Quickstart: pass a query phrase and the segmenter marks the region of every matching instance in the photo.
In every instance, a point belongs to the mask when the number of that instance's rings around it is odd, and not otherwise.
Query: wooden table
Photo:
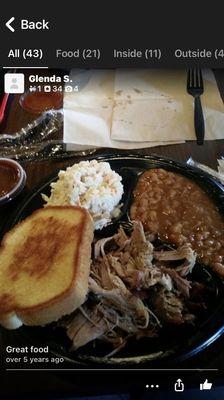
[[[203,146],[199,146],[193,141],[177,145],[163,146],[130,152],[141,154],[155,154],[168,157],[179,161],[184,162],[190,157],[200,162],[215,168],[217,167],[217,159],[224,155],[224,140],[205,142]],[[4,224],[12,212],[23,198],[25,194],[47,176],[55,170],[66,166],[74,162],[76,158],[62,162],[51,161],[33,162],[24,162],[23,165],[27,174],[27,184],[26,189],[22,195],[14,202],[0,209],[0,223]],[[6,125],[0,131],[0,133],[5,132],[14,132],[25,125],[37,117],[21,111],[20,105],[18,103],[18,97],[15,97],[13,102],[12,102]],[[0,398],[2,393],[7,393],[12,378],[17,380],[21,386],[25,386],[27,391],[33,391],[33,388],[41,393],[41,389],[35,375],[29,382],[29,378],[20,374],[20,376],[14,377],[7,375],[3,389],[0,389]],[[72,393],[72,386],[60,383],[60,379],[56,381],[52,376],[48,377],[38,375],[43,384],[49,383],[49,389],[57,389],[57,393]],[[222,71],[216,71],[216,76],[223,100],[224,100],[224,70]],[[109,150],[98,150],[106,154]],[[117,154],[117,150],[113,150],[113,154]],[[223,128],[223,138],[224,136],[224,126]],[[223,342],[220,347],[223,348]],[[14,393],[13,387],[11,392]]]

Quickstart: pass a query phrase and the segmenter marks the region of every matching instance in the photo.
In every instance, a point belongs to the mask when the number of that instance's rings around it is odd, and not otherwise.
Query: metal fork
[[[205,131],[204,122],[203,110],[202,109],[200,97],[203,93],[204,92],[204,88],[202,74],[201,69],[195,68],[193,69],[189,69],[188,71],[187,84],[187,89],[188,93],[194,97],[194,119],[195,131],[198,145],[202,145],[204,142],[204,135]]]

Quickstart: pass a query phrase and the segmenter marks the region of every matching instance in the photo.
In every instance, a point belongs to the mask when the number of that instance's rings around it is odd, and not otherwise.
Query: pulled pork
[[[96,339],[111,343],[115,349],[109,355],[114,354],[124,347],[130,337],[140,338],[157,336],[163,325],[167,323],[177,325],[194,322],[195,316],[187,309],[187,302],[190,296],[191,282],[185,277],[191,273],[196,261],[196,257],[190,246],[186,244],[174,250],[156,250],[152,244],[153,237],[145,234],[141,222],[133,222],[133,232],[128,236],[122,228],[113,237],[102,239],[95,243],[94,254],[89,281],[89,296],[85,304],[69,317],[62,320],[59,324],[67,329],[67,333],[72,342],[72,349],[75,350]]]

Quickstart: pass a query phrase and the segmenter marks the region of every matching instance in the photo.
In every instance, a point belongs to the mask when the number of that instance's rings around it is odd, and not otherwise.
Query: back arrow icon
[[[11,24],[15,19],[15,17],[10,18],[8,21],[7,21],[5,25],[6,25],[6,26],[11,32],[15,32],[15,30],[11,25]]]

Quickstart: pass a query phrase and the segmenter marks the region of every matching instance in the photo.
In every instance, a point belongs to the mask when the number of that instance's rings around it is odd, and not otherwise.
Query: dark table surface
[[[58,373],[56,375],[36,373],[32,378],[22,373],[16,375],[11,372],[5,375],[5,379],[1,381],[0,394],[0,399],[5,397],[8,393],[15,393],[17,390],[12,382],[18,385],[18,393],[51,393],[55,392],[67,395],[74,393],[74,387],[71,377],[67,380],[64,373],[63,376]],[[166,146],[163,146],[135,151],[139,154],[145,154],[150,155],[155,154],[173,159],[179,161],[184,162],[190,157],[199,162],[217,169],[217,159],[224,155],[224,140],[217,141],[206,141],[203,146],[199,146],[193,141],[182,144]],[[23,165],[27,174],[27,184],[24,193],[15,201],[9,205],[5,206],[0,209],[0,221],[2,225],[5,222],[24,196],[28,192],[47,176],[59,168],[65,167],[78,159],[76,158],[65,161],[55,161],[51,160],[39,162],[24,162]],[[24,126],[37,117],[21,110],[18,100],[18,96],[15,96],[11,104],[6,124],[0,127],[0,133],[7,132],[15,132]],[[224,365],[224,351],[220,352],[224,347],[223,340],[203,359],[207,366],[219,367],[223,369]],[[217,70],[215,73],[221,95],[224,102],[224,70]],[[98,152],[107,154],[108,150],[105,149]],[[117,154],[116,149],[112,153]],[[223,138],[224,136],[224,126],[223,128]],[[197,364],[198,368],[201,365]]]

